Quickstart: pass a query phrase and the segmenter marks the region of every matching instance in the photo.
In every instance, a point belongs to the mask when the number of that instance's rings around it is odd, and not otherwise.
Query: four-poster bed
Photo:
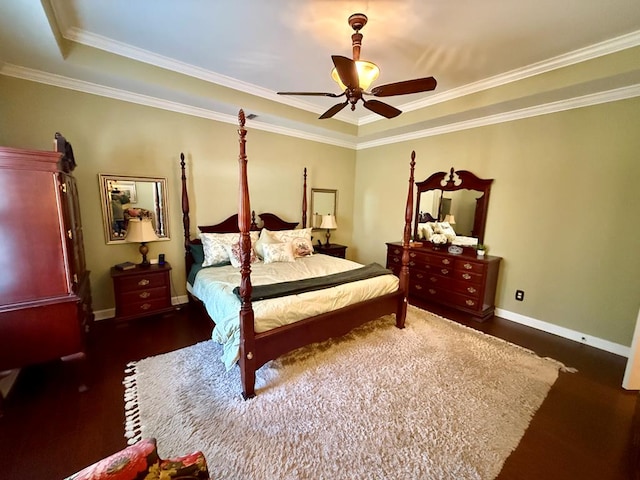
[[[252,263],[255,241],[259,229],[255,214],[250,208],[247,176],[246,135],[244,111],[239,111],[239,184],[238,213],[216,225],[198,227],[201,232],[216,234],[237,234],[233,241],[239,244],[239,270],[230,266],[208,269],[197,277],[196,288],[188,283],[190,293],[205,291],[199,278],[220,271],[223,278],[237,280],[238,287],[234,290],[240,305],[238,316],[234,311],[232,325],[222,327],[228,330],[240,330],[235,354],[241,370],[242,394],[245,399],[255,396],[255,372],[265,363],[299,347],[343,335],[358,326],[387,314],[395,314],[397,328],[403,328],[407,309],[409,246],[413,208],[413,194],[415,151],[411,156],[409,186],[405,215],[402,263],[399,279],[386,271],[377,271],[370,276],[364,271],[378,266],[374,264],[364,267],[354,262],[322,255],[299,258],[289,264],[307,262],[306,270],[323,271],[327,262],[344,262],[335,265],[337,274],[311,278],[292,282],[289,277],[261,286],[265,276],[260,264]],[[295,308],[296,302],[302,302],[300,317],[291,322],[268,327],[260,326],[260,318],[278,299],[262,300],[255,292],[261,289],[283,286],[291,287],[308,281],[325,283],[329,286],[316,286],[314,291],[282,297],[287,301],[286,316]],[[294,229],[298,222],[286,222],[274,214],[266,213],[258,215],[263,224],[262,228],[270,235],[298,233],[303,236],[306,230],[306,168],[304,174],[302,229]],[[184,228],[185,262],[188,275],[194,263],[192,248],[201,241],[191,239],[188,198],[184,156],[181,154],[183,224]],[[218,329],[218,319],[211,315],[221,303],[216,300],[208,304],[204,301],[206,308]],[[364,297],[353,294],[363,284]],[[355,277],[346,283],[340,275]],[[252,280],[252,264],[257,280],[257,285]],[[325,304],[333,304],[329,311],[322,310]],[[343,297],[351,299],[342,303],[335,299]],[[338,283],[327,283],[334,278],[341,277]],[[269,269],[270,275],[276,264],[271,264]],[[375,284],[377,290],[370,287]]]

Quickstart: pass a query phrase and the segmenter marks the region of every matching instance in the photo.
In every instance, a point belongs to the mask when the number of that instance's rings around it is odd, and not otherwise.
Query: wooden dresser
[[[57,359],[84,359],[84,337],[93,320],[89,275],[86,268],[82,228],[76,182],[70,172],[74,166],[63,153],[28,150],[0,147],[0,182],[3,200],[0,200],[0,259],[4,274],[0,280],[0,371]]]
[[[136,266],[133,270],[119,270],[112,266],[111,273],[114,287],[116,306],[116,321],[122,321],[176,310],[171,304],[171,296],[170,275],[171,267],[168,262],[161,265],[156,264],[145,267]]]
[[[493,256],[478,256],[473,252],[456,255],[448,253],[446,249],[436,250],[429,244],[425,243],[423,247],[410,247],[409,270],[410,268],[409,297],[443,305],[471,314],[476,320],[483,321],[493,316],[495,308],[495,297],[498,273],[501,258]],[[401,265],[402,247],[399,243],[387,243],[387,267],[398,276]]]

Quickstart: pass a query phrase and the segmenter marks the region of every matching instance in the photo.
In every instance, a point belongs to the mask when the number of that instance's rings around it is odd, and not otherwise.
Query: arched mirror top
[[[417,194],[414,227],[414,238],[420,238],[418,224],[437,221],[454,220],[452,226],[458,235],[473,237],[478,239],[478,243],[483,243],[485,231],[488,206],[491,186],[493,179],[483,179],[478,177],[470,171],[462,170],[455,171],[453,167],[447,172],[437,172],[431,175],[425,181],[416,182]]]

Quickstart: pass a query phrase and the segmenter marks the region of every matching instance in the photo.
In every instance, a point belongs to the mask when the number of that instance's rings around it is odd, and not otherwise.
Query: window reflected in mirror
[[[311,188],[311,226],[315,229],[319,229],[322,222],[322,216],[330,214],[336,216],[337,196],[337,190],[333,189],[323,189]]]
[[[150,218],[159,240],[169,240],[169,235],[166,192],[166,179],[158,177],[139,177],[99,174],[99,179],[103,218],[103,226],[106,244],[113,244],[125,241],[128,223],[131,218]]]

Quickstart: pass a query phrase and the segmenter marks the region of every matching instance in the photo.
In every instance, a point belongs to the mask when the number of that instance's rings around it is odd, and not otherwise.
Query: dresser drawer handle
[[[463,279],[468,280],[472,278],[472,276],[466,273],[465,272],[462,276]]]
[[[399,255],[400,251],[399,249],[395,249],[394,251],[393,249],[393,253],[397,255],[398,253]]]
[[[415,266],[416,264],[415,262],[411,261],[410,263],[409,261],[409,266]]]
[[[467,291],[472,294],[477,292],[477,290],[473,287],[467,287]]]
[[[138,285],[141,286],[145,286],[149,284],[151,282],[147,279],[143,279],[139,281],[138,280]]]
[[[437,293],[438,292],[434,289],[429,289],[428,292],[433,295]]]
[[[449,270],[447,269],[441,269],[441,273],[445,275],[449,273]]]
[[[446,265],[449,265],[451,263],[449,259],[446,258],[442,260],[442,263]]]
[[[463,265],[465,269],[469,270],[473,269],[473,265],[468,263],[466,263]]]
[[[469,306],[475,306],[476,302],[472,300],[467,299],[465,303]]]
[[[145,299],[152,295],[150,293],[146,291],[139,294],[139,297]]]
[[[423,279],[424,277],[424,275],[420,273],[415,276],[419,279]]]
[[[422,285],[418,285],[420,284],[416,285],[415,286],[416,290],[421,290],[423,288]]]
[[[145,310],[147,310],[151,308],[151,304],[147,303],[140,305],[140,309]]]
[[[430,277],[430,281],[434,283],[436,283],[438,281],[437,277]]]
[[[411,252],[410,255],[410,257],[414,258],[418,255],[415,253]]]

